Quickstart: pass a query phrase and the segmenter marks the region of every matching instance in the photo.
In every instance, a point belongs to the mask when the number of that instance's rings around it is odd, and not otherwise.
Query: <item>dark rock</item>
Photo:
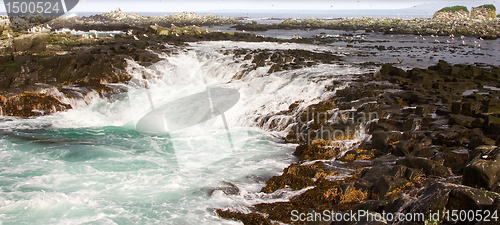
[[[403,178],[388,176],[381,176],[378,180],[374,188],[375,193],[378,193],[380,197],[384,196],[388,193],[398,189],[404,187],[409,181]]]
[[[471,154],[471,159],[479,158],[481,159],[488,158],[488,156],[490,153],[491,152],[497,148],[497,146],[489,145],[481,145],[475,148],[474,149]]]
[[[421,170],[427,175],[437,176],[442,177],[446,177],[450,175],[450,171],[444,166],[434,161],[425,158],[415,157],[404,157],[406,158],[399,159],[396,164],[399,165],[403,165],[412,168]]]
[[[400,141],[396,146],[393,151],[392,154],[396,156],[400,156],[401,157],[406,155],[413,151],[413,147],[415,144],[415,142],[413,141]]]
[[[451,105],[451,113],[456,114],[461,114],[462,108],[462,102],[453,102]]]
[[[398,132],[396,132],[376,131],[372,133],[372,147],[378,149],[382,149],[388,147],[386,146],[392,143],[397,142],[401,139],[401,134]]]
[[[492,116],[488,116],[485,121],[485,125],[484,123],[486,133],[488,134],[495,135],[500,135],[500,118]]]
[[[384,209],[388,203],[388,201],[384,200],[367,200],[365,201],[360,203],[354,206],[352,209],[353,212],[356,212],[361,210],[366,211],[370,211],[375,212],[382,213]]]
[[[401,211],[406,205],[414,200],[415,199],[408,196],[404,196],[397,198],[391,200],[384,209],[385,212],[388,213],[397,213]]]
[[[380,70],[381,75],[388,76],[395,76],[402,77],[406,76],[406,72],[403,70],[399,68],[394,67],[392,64],[384,64],[383,66],[382,64],[381,72]]]
[[[340,155],[341,151],[339,148],[333,147],[329,147],[330,143],[330,142],[322,139],[318,139],[318,140],[313,141],[310,146],[304,150],[300,158],[301,161],[311,160],[328,159],[333,159]]]
[[[462,184],[473,187],[480,188],[484,188],[488,190],[500,191],[499,176],[500,178],[500,163],[493,160],[476,159],[471,161],[464,170],[463,179]]]
[[[220,190],[226,194],[227,195],[237,195],[240,193],[240,189],[235,185],[229,182],[223,181],[225,182],[221,182],[226,186],[218,187],[213,189],[208,192],[208,195],[211,196],[215,191]]]
[[[54,97],[43,94],[37,93],[31,93],[27,92],[22,94],[16,95],[8,98],[4,100],[4,103],[2,108],[2,112],[4,116],[29,117],[34,116],[49,115],[61,111],[65,111],[72,108],[71,105],[65,104],[54,98]]]
[[[435,155],[435,149],[433,148],[425,148],[421,150],[416,156],[418,157],[429,158]]]
[[[392,168],[389,166],[383,165],[379,165],[381,166],[373,166],[372,168],[364,170],[361,174],[361,179],[359,180],[365,181],[374,182],[378,180],[382,175],[388,175]]]
[[[491,207],[496,199],[500,199],[500,195],[495,193],[469,187],[465,186],[448,183],[435,182],[419,192],[417,199],[406,204],[401,211],[403,213],[422,213],[427,221],[432,213],[442,212],[445,210],[479,210],[487,207]],[[434,221],[440,225],[443,221],[443,217],[439,217],[439,221]]]
[[[472,124],[476,119],[477,118],[466,116],[461,115],[453,114],[451,116],[450,114],[449,124],[452,125],[457,125],[468,126],[472,125]]]
[[[461,146],[467,141],[468,141],[465,136],[469,133],[469,129],[459,125],[453,125],[453,126],[439,133],[433,140],[433,144],[437,145],[441,145],[445,144],[450,147],[457,146]]]
[[[467,150],[463,150],[461,151],[453,151],[446,153],[445,158],[444,165],[453,169],[454,173],[459,174],[460,172],[465,166],[469,159],[469,155]]]
[[[382,155],[382,153],[373,151],[362,150],[358,149],[353,149],[355,150],[351,150],[345,153],[344,156],[339,159],[340,160],[344,162],[350,162],[358,160],[367,160],[372,159],[378,156]]]
[[[423,116],[431,114],[435,109],[434,109],[435,107],[428,105],[424,105],[426,106],[417,106],[415,110],[415,114]]]

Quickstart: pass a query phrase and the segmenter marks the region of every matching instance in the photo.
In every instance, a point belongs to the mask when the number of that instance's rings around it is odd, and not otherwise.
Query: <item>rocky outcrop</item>
[[[18,37],[14,38],[13,42],[15,51],[21,52],[26,51],[30,51],[34,53],[40,53],[46,50],[47,41],[50,35],[47,33],[37,33],[35,34],[25,34]]]
[[[462,6],[456,5],[458,6],[449,7],[445,7],[436,12],[433,16],[433,19],[440,20],[458,20],[466,18],[470,17],[469,16],[469,11],[466,6]]]
[[[48,96],[44,94],[27,92],[28,93],[19,94],[8,98],[0,97],[0,105],[3,116],[7,116],[26,117],[47,115],[55,113],[55,112],[64,111],[72,108],[71,105],[65,104],[62,103],[52,96]]]
[[[480,19],[484,20],[485,19],[492,19],[496,18],[496,8],[494,5],[490,4],[485,4],[487,5],[482,5],[478,7],[472,7],[471,14],[471,18]]]
[[[319,120],[314,117],[304,122],[305,114],[297,114],[302,124],[287,136],[287,140],[299,143],[294,155],[299,157],[299,164],[289,165],[282,174],[269,179],[262,191],[268,193],[278,193],[285,190],[308,190],[286,202],[256,204],[253,212],[262,214],[268,220],[294,224],[290,221],[292,209],[301,212],[321,212],[325,209],[337,211],[366,210],[375,213],[424,213],[426,222],[431,222],[429,215],[446,210],[492,210],[498,208],[500,165],[498,159],[500,136],[500,92],[482,86],[500,86],[500,69],[496,67],[481,67],[469,65],[451,65],[444,61],[425,69],[416,68],[406,71],[389,64],[383,65],[379,72],[358,80],[345,89],[337,92],[335,97],[316,105],[325,118],[332,118],[344,110],[356,111],[343,119],[361,124],[372,139],[360,140],[356,148],[346,151],[335,147],[335,140],[322,140],[320,135],[309,135],[323,132],[328,127],[345,130],[351,123],[333,124],[333,120]],[[469,89],[484,91],[487,95],[466,94]],[[374,81],[390,81],[389,85],[373,84]],[[443,215],[437,215],[437,223],[443,222]],[[291,136],[306,136],[311,140],[296,138]],[[337,161],[342,161],[341,168],[334,166]],[[373,115],[372,120],[366,119],[366,115]],[[389,92],[384,89],[399,90]],[[359,125],[352,128],[359,129]]]

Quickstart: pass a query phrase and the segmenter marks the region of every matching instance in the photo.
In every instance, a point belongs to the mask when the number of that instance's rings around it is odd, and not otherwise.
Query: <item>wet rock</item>
[[[395,76],[402,77],[406,76],[406,72],[403,70],[399,68],[395,67],[391,64],[384,64],[381,69],[380,71],[381,75],[388,76]]]
[[[403,156],[407,155],[411,152],[413,151],[413,146],[415,145],[415,141],[406,141],[404,140],[397,143],[392,153],[393,155],[402,157]]]
[[[209,196],[213,195],[214,192],[218,190],[222,191],[224,194],[229,195],[237,195],[240,193],[240,189],[237,186],[232,183],[224,181],[225,182],[221,182],[225,185],[221,187],[214,188],[207,193]]]
[[[396,190],[405,186],[409,181],[403,178],[388,176],[381,176],[378,180],[374,188],[375,193],[378,193],[381,197],[385,196],[388,193]]]
[[[404,157],[406,158],[399,159],[396,164],[399,165],[407,166],[407,167],[421,170],[427,175],[437,176],[442,177],[446,177],[450,175],[450,171],[444,166],[434,161],[425,158],[415,157]]]
[[[257,213],[251,213],[247,214],[239,212],[236,212],[228,210],[216,209],[216,212],[218,216],[225,219],[241,221],[243,224],[248,225],[254,225],[252,224],[259,225],[271,225],[272,223],[266,218],[262,215]]]
[[[404,213],[421,213],[425,215],[425,220],[429,221],[431,213],[443,212],[445,210],[478,210],[492,205],[496,199],[500,198],[500,195],[495,193],[460,185],[448,183],[434,182],[432,184],[419,192],[417,199],[410,202],[400,211]],[[443,217],[439,216],[440,221],[435,221],[439,223],[443,222]]]
[[[442,145],[444,144],[450,147],[457,146],[461,146],[466,142],[469,140],[465,136],[469,133],[469,129],[459,125],[453,125],[453,126],[439,133],[433,140],[433,144],[438,145]]]
[[[274,176],[266,181],[266,186],[260,191],[267,193],[271,193],[279,189],[288,188],[295,190],[299,190],[307,187],[314,186],[313,178],[316,179],[324,178],[333,174],[334,172],[325,168],[323,164],[319,162],[308,166],[306,165],[292,164],[288,167],[284,169],[283,174],[278,176]]]
[[[401,138],[401,136],[400,132],[399,132],[376,131],[372,133],[372,147],[377,149],[386,150],[388,145],[392,143],[398,142]]]
[[[464,150],[458,151],[453,151],[446,153],[445,157],[444,166],[451,168],[452,168],[454,173],[457,174],[461,174],[460,172],[465,166],[469,159],[469,155],[467,150],[465,148]]]
[[[344,162],[350,162],[358,160],[368,160],[382,155],[382,153],[373,151],[369,151],[365,150],[355,149],[356,150],[351,150],[345,153],[344,156],[339,159],[340,160]]]
[[[407,196],[403,196],[401,197],[395,198],[390,201],[383,210],[387,213],[397,213],[401,211],[406,205],[414,200],[414,198]]]
[[[357,212],[362,210],[365,211],[369,211],[381,213],[383,212],[388,203],[388,201],[384,200],[368,200],[354,206],[352,209],[353,212]]]
[[[482,145],[475,147],[471,154],[471,159],[481,158],[482,159],[483,157],[487,157],[489,153],[493,151],[493,150],[497,148],[497,146],[489,145]]]
[[[303,151],[302,155],[300,157],[300,161],[326,159],[333,159],[337,157],[341,152],[340,148],[332,147],[330,146],[330,142],[322,139],[318,139],[318,140],[313,141],[309,147]]]
[[[61,111],[65,111],[72,108],[71,105],[62,103],[58,100],[51,96],[39,93],[34,93],[28,92],[22,94],[16,95],[5,99],[2,109],[3,115],[7,116],[26,117],[48,115]]]
[[[392,168],[390,166],[384,165],[381,165],[377,166],[373,166],[372,168],[363,170],[360,175],[362,181],[375,182],[382,176],[385,175],[389,175],[390,172]]]
[[[451,116],[450,114],[449,124],[452,125],[470,126],[476,119],[477,118],[466,116],[461,115],[453,114]]]
[[[488,116],[485,121],[485,125],[484,123],[486,133],[488,134],[495,135],[499,135],[500,133],[500,118],[492,116]]]
[[[463,179],[462,184],[465,185],[478,188],[484,188],[488,190],[500,191],[499,176],[500,178],[500,163],[494,160],[474,159],[476,160],[471,161],[464,170]]]
[[[433,148],[425,148],[423,149],[416,154],[417,157],[429,158],[435,155],[435,149]]]

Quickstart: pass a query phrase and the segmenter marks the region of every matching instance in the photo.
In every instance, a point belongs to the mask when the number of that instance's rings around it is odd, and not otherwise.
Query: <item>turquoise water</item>
[[[213,207],[228,207],[230,203],[239,202],[250,204],[244,197],[246,192],[255,192],[261,187],[263,179],[280,171],[290,159],[291,146],[277,143],[277,140],[262,132],[250,130],[247,143],[231,155],[207,166],[189,171],[182,171],[178,165],[172,139],[168,137],[146,135],[119,127],[80,128],[76,129],[2,129],[0,133],[0,219],[3,224],[144,224],[231,224],[235,222],[221,220],[214,216]],[[224,186],[223,181],[232,182],[240,188],[240,195],[227,195],[220,191],[209,194],[212,189]]]

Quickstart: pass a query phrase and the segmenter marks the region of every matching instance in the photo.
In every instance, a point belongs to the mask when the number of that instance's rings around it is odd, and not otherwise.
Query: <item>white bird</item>
[[[466,45],[465,41],[462,41],[462,45]]]
[[[461,39],[463,40],[464,39],[464,35],[461,35]]]
[[[435,40],[436,43],[440,43],[440,41],[436,39]]]
[[[448,39],[447,42],[447,43],[451,43]]]
[[[484,40],[481,38],[483,37],[478,38],[480,39],[480,41]]]
[[[481,48],[481,45],[480,44],[476,45],[479,47],[477,48]]]
[[[12,37],[10,33],[7,33],[7,37],[10,38]]]
[[[135,34],[134,36],[133,36],[135,40],[139,40]]]
[[[144,37],[148,38],[148,35],[147,34],[143,34]]]

